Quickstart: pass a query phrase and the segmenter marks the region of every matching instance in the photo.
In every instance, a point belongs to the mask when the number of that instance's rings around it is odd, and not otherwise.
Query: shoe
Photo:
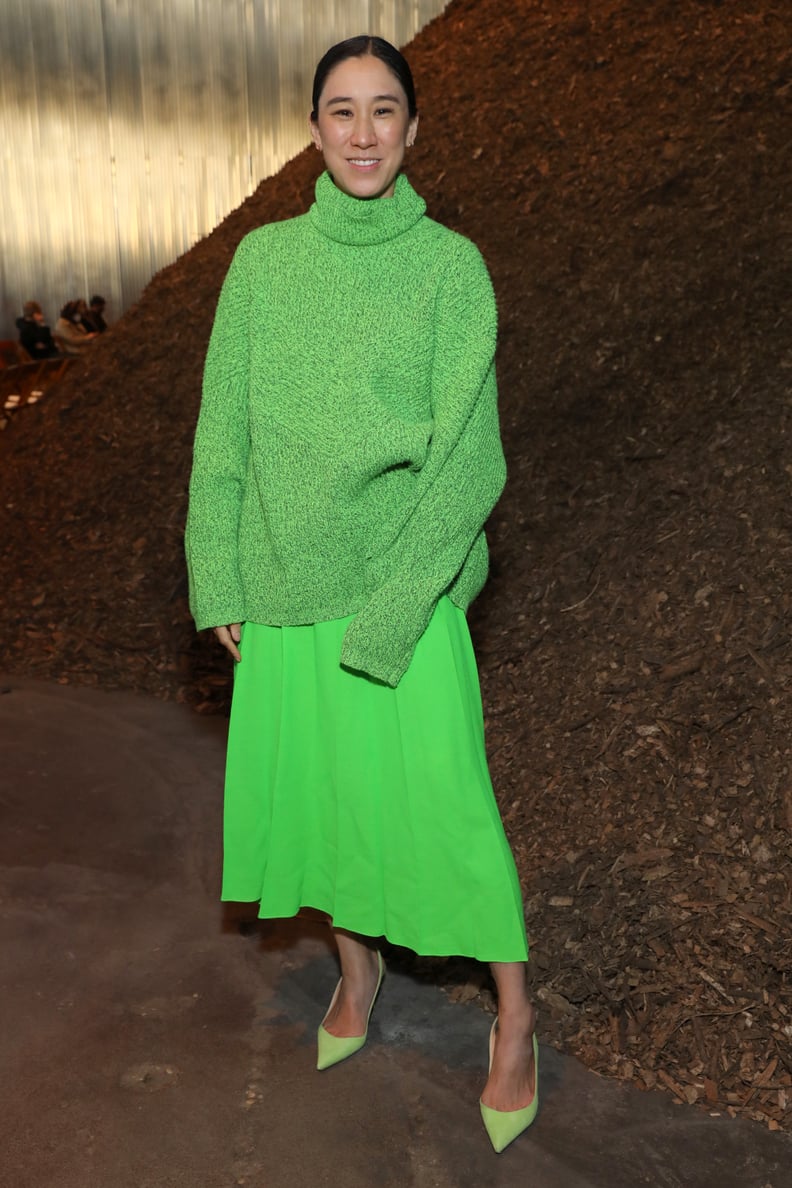
[[[483,1122],[495,1152],[500,1153],[534,1122],[537,1114],[539,1101],[538,1086],[538,1045],[535,1033],[532,1038],[534,1061],[534,1073],[535,1085],[533,1098],[529,1105],[513,1111],[499,1111],[485,1105],[480,1100],[480,1108]],[[489,1067],[491,1070],[495,1043],[495,1038],[498,1021],[497,1017],[491,1028],[489,1044]]]
[[[378,951],[378,978],[367,1016],[365,1032],[360,1036],[338,1037],[330,1034],[321,1023],[318,1029],[318,1047],[317,1070],[324,1070],[352,1056],[366,1044],[369,1020],[384,977],[385,967],[382,955]],[[341,985],[341,978],[337,985],[325,1018],[332,1010],[337,998]]]

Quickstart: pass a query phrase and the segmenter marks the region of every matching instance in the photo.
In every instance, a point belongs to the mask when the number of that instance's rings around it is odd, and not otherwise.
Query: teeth
[[[370,165],[374,165],[378,163],[378,159],[350,159],[350,163],[357,165],[362,165],[366,166]]]

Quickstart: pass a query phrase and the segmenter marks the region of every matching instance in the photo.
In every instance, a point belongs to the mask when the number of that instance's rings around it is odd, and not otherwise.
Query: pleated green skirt
[[[527,946],[519,881],[496,805],[487,766],[478,673],[464,613],[444,597],[417,646],[411,665],[396,690],[341,667],[338,660],[348,618],[306,626],[274,627],[248,623],[243,627],[242,660],[236,667],[228,746],[225,797],[223,900],[259,901],[261,917],[290,917],[306,906],[328,913],[336,926],[371,937],[381,937],[425,955],[461,955],[501,962],[526,960]]]

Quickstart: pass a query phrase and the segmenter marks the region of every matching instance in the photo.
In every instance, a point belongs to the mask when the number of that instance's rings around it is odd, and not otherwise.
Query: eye
[[[388,115],[393,114],[393,108],[389,107],[383,107],[376,109],[375,114],[378,115]]]
[[[346,117],[351,116],[352,112],[348,109],[334,109],[331,114],[335,116]]]

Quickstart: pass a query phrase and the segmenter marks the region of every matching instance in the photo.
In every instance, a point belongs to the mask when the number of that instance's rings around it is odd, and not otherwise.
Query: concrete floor
[[[439,990],[391,969],[372,1020],[369,1044],[355,1059],[320,1074],[314,1069],[314,1036],[338,975],[324,933],[308,921],[268,924],[241,932],[236,918],[216,902],[219,872],[220,803],[225,725],[168,703],[12,678],[0,678],[0,1186],[11,1188],[319,1188],[481,1188],[566,1188],[660,1186],[671,1188],[791,1188],[792,1136],[675,1105],[663,1094],[644,1094],[598,1077],[544,1045],[540,1052],[542,1112],[533,1128],[499,1157],[491,1151],[479,1119],[477,1100],[484,1078],[489,1019],[474,1006],[451,1004]]]

